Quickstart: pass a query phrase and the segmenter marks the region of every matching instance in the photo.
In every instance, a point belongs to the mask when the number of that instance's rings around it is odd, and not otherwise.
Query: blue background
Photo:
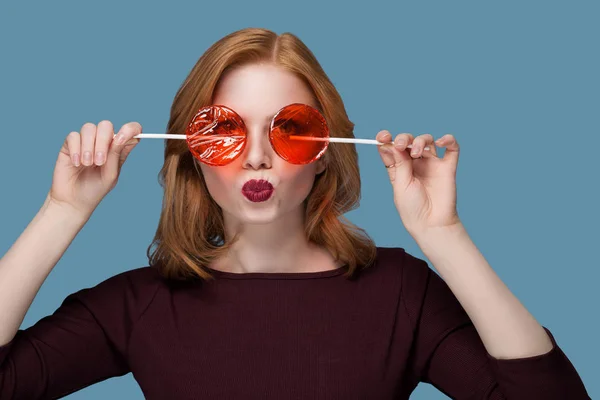
[[[436,138],[451,132],[462,146],[458,169],[458,212],[470,236],[503,281],[540,323],[549,328],[580,374],[591,397],[600,396],[597,367],[599,356],[598,277],[599,210],[597,145],[599,105],[599,7],[597,2],[452,2],[386,3],[371,1],[358,5],[307,1],[285,4],[281,2],[78,2],[6,4],[0,5],[2,153],[0,160],[0,255],[7,251],[40,208],[49,189],[58,152],[67,134],[87,123],[110,119],[117,128],[130,121],[140,121],[145,132],[164,132],[175,93],[201,54],[219,38],[244,27],[262,27],[299,36],[312,50],[343,97],[357,137],[373,139],[378,131],[430,133]],[[116,187],[105,199],[47,278],[24,319],[22,330],[54,311],[68,294],[96,284],[120,272],[147,265],[145,254],[157,225],[163,195],[156,176],[163,162],[163,140],[144,139],[129,156]],[[394,206],[390,182],[374,145],[357,145],[363,185],[361,207],[346,216],[365,229],[380,246],[400,246],[421,259],[425,257],[404,227]],[[68,396],[73,399],[144,398],[130,374],[101,382]],[[420,384],[411,399],[447,399],[428,384]]]

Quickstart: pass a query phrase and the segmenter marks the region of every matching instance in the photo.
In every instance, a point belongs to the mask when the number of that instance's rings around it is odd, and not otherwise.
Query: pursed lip
[[[255,180],[257,179],[251,179],[245,183],[241,191],[244,196],[249,200],[255,203],[264,202],[268,200],[272,195],[274,191],[273,185],[269,182],[263,179]]]
[[[258,180],[254,179],[246,181],[242,188],[242,192],[254,192],[271,191],[275,189],[272,184],[266,180],[262,179]]]

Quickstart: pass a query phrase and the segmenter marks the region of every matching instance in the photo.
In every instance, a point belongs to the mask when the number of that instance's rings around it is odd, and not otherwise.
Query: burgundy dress
[[[453,399],[590,399],[580,377],[547,328],[554,347],[545,355],[500,361],[489,355],[468,316],[446,284],[424,261],[411,255],[401,248],[378,247],[377,261],[351,279],[343,277],[344,267],[335,270],[309,273],[249,273],[241,274],[213,271],[216,281],[176,282],[162,279],[154,268],[143,267],[118,274],[92,287],[70,294],[53,314],[43,318],[34,325],[18,332],[11,342],[0,348],[0,399],[29,399],[62,397],[106,379],[131,373],[147,399],[407,399],[420,381],[429,383]]]

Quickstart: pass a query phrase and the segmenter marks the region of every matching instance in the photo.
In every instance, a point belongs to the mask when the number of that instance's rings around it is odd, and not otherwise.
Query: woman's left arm
[[[470,238],[458,216],[456,208],[456,173],[459,155],[459,145],[453,135],[446,135],[434,142],[430,133],[413,138],[412,134],[399,134],[392,145],[390,132],[381,131],[376,139],[387,144],[380,146],[380,154],[388,170],[394,193],[394,201],[403,223],[427,257],[446,282],[469,316],[477,330],[489,354],[498,359],[510,359],[544,354],[552,350],[552,342],[543,328],[511,292],[489,265]],[[438,158],[436,145],[447,147],[444,158]],[[405,151],[411,145],[411,154]]]
[[[430,133],[415,138],[410,134],[398,134],[393,142],[389,131],[380,131],[377,136],[378,141],[386,144],[379,146],[380,155],[388,171],[394,194],[394,202],[405,227],[440,274],[447,286],[469,317],[491,359],[500,390],[509,398],[519,398],[526,393],[551,393],[559,399],[566,391],[575,398],[588,398],[581,380],[567,358],[562,356],[545,330],[510,291],[493,270],[471,240],[458,216],[456,206],[456,174],[459,155],[459,145],[453,135],[446,135],[434,142]],[[462,342],[456,337],[447,341],[446,347],[457,348],[469,345]],[[443,158],[438,158],[436,145],[447,148]],[[463,371],[452,371],[456,378],[462,377]],[[537,384],[545,387],[536,392]],[[410,154],[406,151],[410,144],[412,148]],[[436,315],[435,311],[428,311],[428,315]],[[453,301],[452,296],[447,296],[449,302]],[[442,355],[439,359],[448,359]]]
[[[424,235],[414,235],[415,240],[425,255],[440,274],[464,309],[473,323],[488,353],[496,359],[511,359],[529,357],[548,353],[553,347],[551,340],[544,329],[512,293],[486,261],[470,238],[461,223],[451,227],[430,230]]]

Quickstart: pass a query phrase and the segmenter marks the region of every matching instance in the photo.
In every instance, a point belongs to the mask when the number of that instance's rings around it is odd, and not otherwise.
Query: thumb
[[[124,126],[118,135],[114,137],[107,155],[106,170],[107,175],[114,178],[118,177],[119,172],[121,167],[136,144],[141,140],[133,137],[141,132],[141,127],[138,123],[139,128],[127,129],[128,125]],[[118,141],[121,134],[122,136],[122,141]]]
[[[125,143],[124,147],[120,154],[119,161],[119,168],[123,165],[130,153],[140,140],[141,139],[131,139],[129,142]]]

